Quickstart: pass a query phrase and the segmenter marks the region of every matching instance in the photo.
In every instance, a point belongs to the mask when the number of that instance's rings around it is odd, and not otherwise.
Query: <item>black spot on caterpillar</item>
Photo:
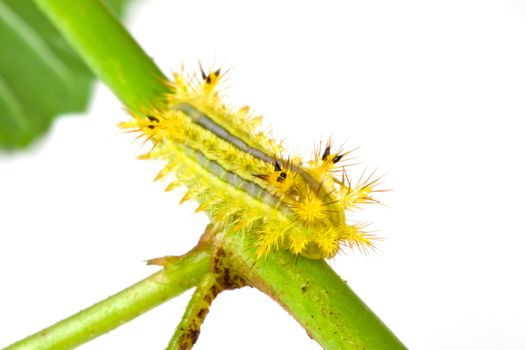
[[[332,161],[335,164],[339,162],[343,157],[343,155],[338,155],[334,157]]]

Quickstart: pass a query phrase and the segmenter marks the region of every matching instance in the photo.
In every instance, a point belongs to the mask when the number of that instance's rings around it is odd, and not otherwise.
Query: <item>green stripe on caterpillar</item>
[[[137,132],[153,143],[152,151],[140,157],[144,159],[162,159],[167,163],[156,178],[174,177],[167,190],[182,186],[187,190],[181,202],[191,198],[199,203],[198,210],[206,212],[214,224],[230,234],[249,233],[256,239],[258,257],[263,256],[277,249],[283,248],[312,259],[331,258],[344,246],[356,247],[362,249],[373,248],[373,237],[362,230],[363,225],[346,223],[346,213],[360,204],[377,202],[372,196],[379,181],[370,178],[352,186],[343,164],[346,153],[341,150],[334,152],[331,141],[316,148],[314,158],[307,163],[298,157],[283,158],[284,147],[258,128],[262,119],[251,114],[247,106],[236,110],[224,105],[217,88],[222,77],[220,69],[206,74],[201,68],[201,77],[174,74],[174,80],[170,82],[171,92],[167,97],[167,108],[147,111],[146,118],[134,114],[131,121],[121,123],[121,127]]]

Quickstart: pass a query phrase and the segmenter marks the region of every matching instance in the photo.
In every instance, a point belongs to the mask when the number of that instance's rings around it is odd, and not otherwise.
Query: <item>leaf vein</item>
[[[4,115],[1,117],[7,117],[13,120],[16,124],[22,128],[28,128],[28,118],[21,101],[11,88],[7,82],[0,75],[0,99],[6,102],[7,107],[13,114]]]

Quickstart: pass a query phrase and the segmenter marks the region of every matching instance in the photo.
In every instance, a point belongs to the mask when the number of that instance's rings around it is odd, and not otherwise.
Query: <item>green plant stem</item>
[[[209,271],[210,261],[210,254],[205,250],[195,250],[176,260],[172,260],[168,268],[156,273],[132,286],[76,314],[22,340],[9,346],[4,350],[35,350],[70,349],[82,344],[113,329],[176,296],[197,284],[204,275]]]
[[[182,318],[175,331],[173,336],[170,341],[166,350],[191,349],[197,340],[200,333],[200,329],[201,325],[209,311],[210,304],[216,296],[212,290],[213,286],[217,283],[215,273],[207,273],[197,286]]]
[[[155,64],[130,35],[118,20],[107,8],[104,4],[97,0],[72,1],[68,0],[35,0],[42,10],[51,20],[68,41],[77,51],[91,69],[117,96],[127,107],[135,112],[139,113],[153,106],[161,107],[164,101],[164,94],[169,91],[164,83],[166,79]]]
[[[247,239],[234,235],[218,236],[216,244],[222,246],[230,263],[249,285],[256,287],[279,303],[307,330],[308,334],[328,350],[345,349],[384,349],[393,350],[406,348],[401,342],[387,327],[330,267],[324,260],[314,260],[294,255],[284,250],[270,254],[267,259],[257,260],[254,250],[254,244]]]

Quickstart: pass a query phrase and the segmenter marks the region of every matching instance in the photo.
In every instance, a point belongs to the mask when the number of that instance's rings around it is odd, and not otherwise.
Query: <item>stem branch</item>
[[[210,263],[210,253],[206,250],[194,250],[175,261],[170,262],[170,266],[158,272],[130,287],[82,311],[20,341],[9,346],[4,350],[34,350],[69,349],[80,345],[113,329],[176,296],[199,283],[200,279],[209,271]]]
[[[271,297],[287,310],[324,349],[377,349],[394,350],[406,348],[401,342],[388,328],[329,266],[324,260],[315,260],[293,255],[287,250],[270,253],[266,259],[257,259],[253,242],[245,236],[231,234],[227,235],[217,234],[215,244],[224,248],[227,259],[238,275],[242,276],[246,283],[255,287]]]
[[[197,340],[200,333],[200,329],[205,317],[208,314],[211,303],[216,296],[213,292],[213,286],[217,283],[215,273],[207,273],[199,283],[187,307],[185,312],[172,337],[166,350],[191,349]]]

